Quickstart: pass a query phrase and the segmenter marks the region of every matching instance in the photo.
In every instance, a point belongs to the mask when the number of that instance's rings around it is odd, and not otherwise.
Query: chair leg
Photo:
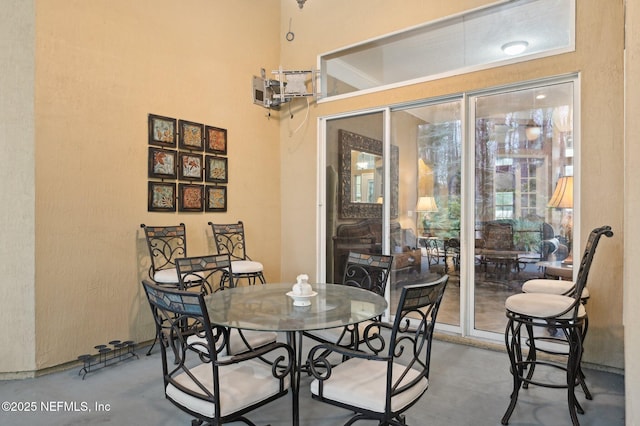
[[[150,356],[153,349],[155,345],[158,340],[157,333],[152,344],[148,351],[147,350],[146,356]]]
[[[522,359],[522,355],[520,343],[520,332],[521,324],[516,325],[513,319],[509,317],[505,332],[505,343],[511,366],[510,368],[513,380],[513,389],[510,398],[510,403],[506,411],[501,420],[501,424],[507,425],[510,418],[515,408],[517,402],[519,390],[522,384],[523,366]]]
[[[582,341],[581,330],[574,326],[569,332],[567,336],[569,341],[569,353],[567,365],[567,395],[570,414],[573,426],[579,426],[579,422],[577,417],[577,413],[584,414],[584,410],[580,405],[575,394],[576,381],[578,378],[580,370],[581,355],[583,350]]]

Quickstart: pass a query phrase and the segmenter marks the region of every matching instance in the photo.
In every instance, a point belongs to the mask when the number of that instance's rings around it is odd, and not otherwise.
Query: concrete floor
[[[190,425],[191,417],[183,413],[164,398],[161,374],[160,352],[156,347],[150,356],[145,356],[146,348],[138,348],[139,359],[132,359],[89,374],[84,380],[78,375],[79,367],[33,379],[0,381],[0,400],[15,403],[14,408],[35,405],[35,412],[5,412],[5,404],[0,414],[0,425],[124,425],[128,426],[165,425]],[[432,358],[430,387],[419,403],[407,412],[407,425],[428,426],[498,425],[508,403],[512,385],[507,355],[503,352],[458,344],[442,340],[434,340]],[[586,412],[578,418],[583,426],[593,425],[624,426],[624,376],[617,374],[586,369],[587,382],[594,397],[591,401],[585,400],[581,391],[577,391],[578,397]],[[561,389],[532,388],[521,391],[519,401],[510,421],[512,426],[537,425],[569,425],[570,421],[566,403],[566,391]],[[308,388],[310,378],[303,377],[301,396],[301,426],[333,426],[345,424],[350,412],[311,400]],[[251,413],[248,417],[260,425],[282,426],[291,424],[291,398],[285,397]],[[376,422],[361,422],[355,424],[372,425]],[[43,405],[50,408],[49,412],[43,412]]]

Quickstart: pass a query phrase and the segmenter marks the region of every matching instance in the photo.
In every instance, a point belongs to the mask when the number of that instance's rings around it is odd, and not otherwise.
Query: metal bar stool
[[[605,226],[595,229],[590,233],[581,262],[574,290],[570,295],[541,293],[522,293],[511,296],[505,301],[506,314],[508,321],[505,333],[506,348],[510,361],[513,384],[510,403],[502,419],[502,424],[506,426],[515,408],[520,388],[527,388],[529,384],[552,388],[566,388],[569,412],[573,425],[579,425],[577,413],[584,414],[583,409],[576,398],[575,387],[579,384],[585,389],[584,376],[580,367],[583,351],[583,344],[587,326],[587,313],[581,298],[586,285],[589,271],[601,235],[612,237],[611,227]],[[566,371],[566,383],[556,384],[534,379],[534,372],[539,365]],[[567,359],[564,364],[550,360],[538,359],[537,352],[563,356]],[[550,328],[557,330],[561,336],[543,335]],[[528,355],[523,358],[523,349],[528,345]],[[542,337],[534,332],[542,329]],[[523,327],[526,333],[523,337]]]

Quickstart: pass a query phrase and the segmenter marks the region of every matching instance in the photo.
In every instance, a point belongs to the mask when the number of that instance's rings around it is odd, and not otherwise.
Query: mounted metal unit
[[[318,94],[317,89],[318,86],[317,81],[319,74],[317,70],[283,70],[281,66],[278,70],[271,71],[275,78],[271,79],[266,77],[266,73],[264,69],[261,70],[261,77],[253,76],[252,83],[253,95],[253,100],[254,104],[267,108],[279,110],[281,104],[289,102],[294,98],[303,97],[309,97],[316,98]]]

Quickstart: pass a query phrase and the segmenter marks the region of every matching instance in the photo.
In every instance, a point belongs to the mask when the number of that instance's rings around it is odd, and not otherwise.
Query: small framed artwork
[[[206,190],[205,211],[210,212],[227,212],[227,187],[223,186],[211,186],[207,185]]]
[[[148,166],[148,177],[152,178],[171,179],[176,179],[177,175],[177,153],[176,151],[159,148],[149,147]]]
[[[148,181],[148,211],[155,212],[176,212],[176,183],[171,183]]]
[[[182,149],[187,149],[191,150],[202,151],[204,146],[203,139],[204,125],[184,120],[179,120],[179,147]]]
[[[205,126],[205,151],[216,154],[227,155],[227,131],[228,130],[211,126]]]
[[[179,179],[184,180],[198,181],[202,181],[203,177],[203,156],[199,154],[194,154],[190,153],[180,152],[179,155],[179,163],[178,167],[179,175]]]
[[[176,148],[176,119],[152,114],[149,114],[148,119],[149,134],[148,139],[149,144],[153,145]]]
[[[186,184],[180,183],[179,186],[180,199],[179,206],[179,211],[184,212],[202,212],[204,207],[204,186],[196,184]]]
[[[209,182],[220,183],[228,183],[228,159],[225,157],[221,157],[205,155],[205,181]]]

